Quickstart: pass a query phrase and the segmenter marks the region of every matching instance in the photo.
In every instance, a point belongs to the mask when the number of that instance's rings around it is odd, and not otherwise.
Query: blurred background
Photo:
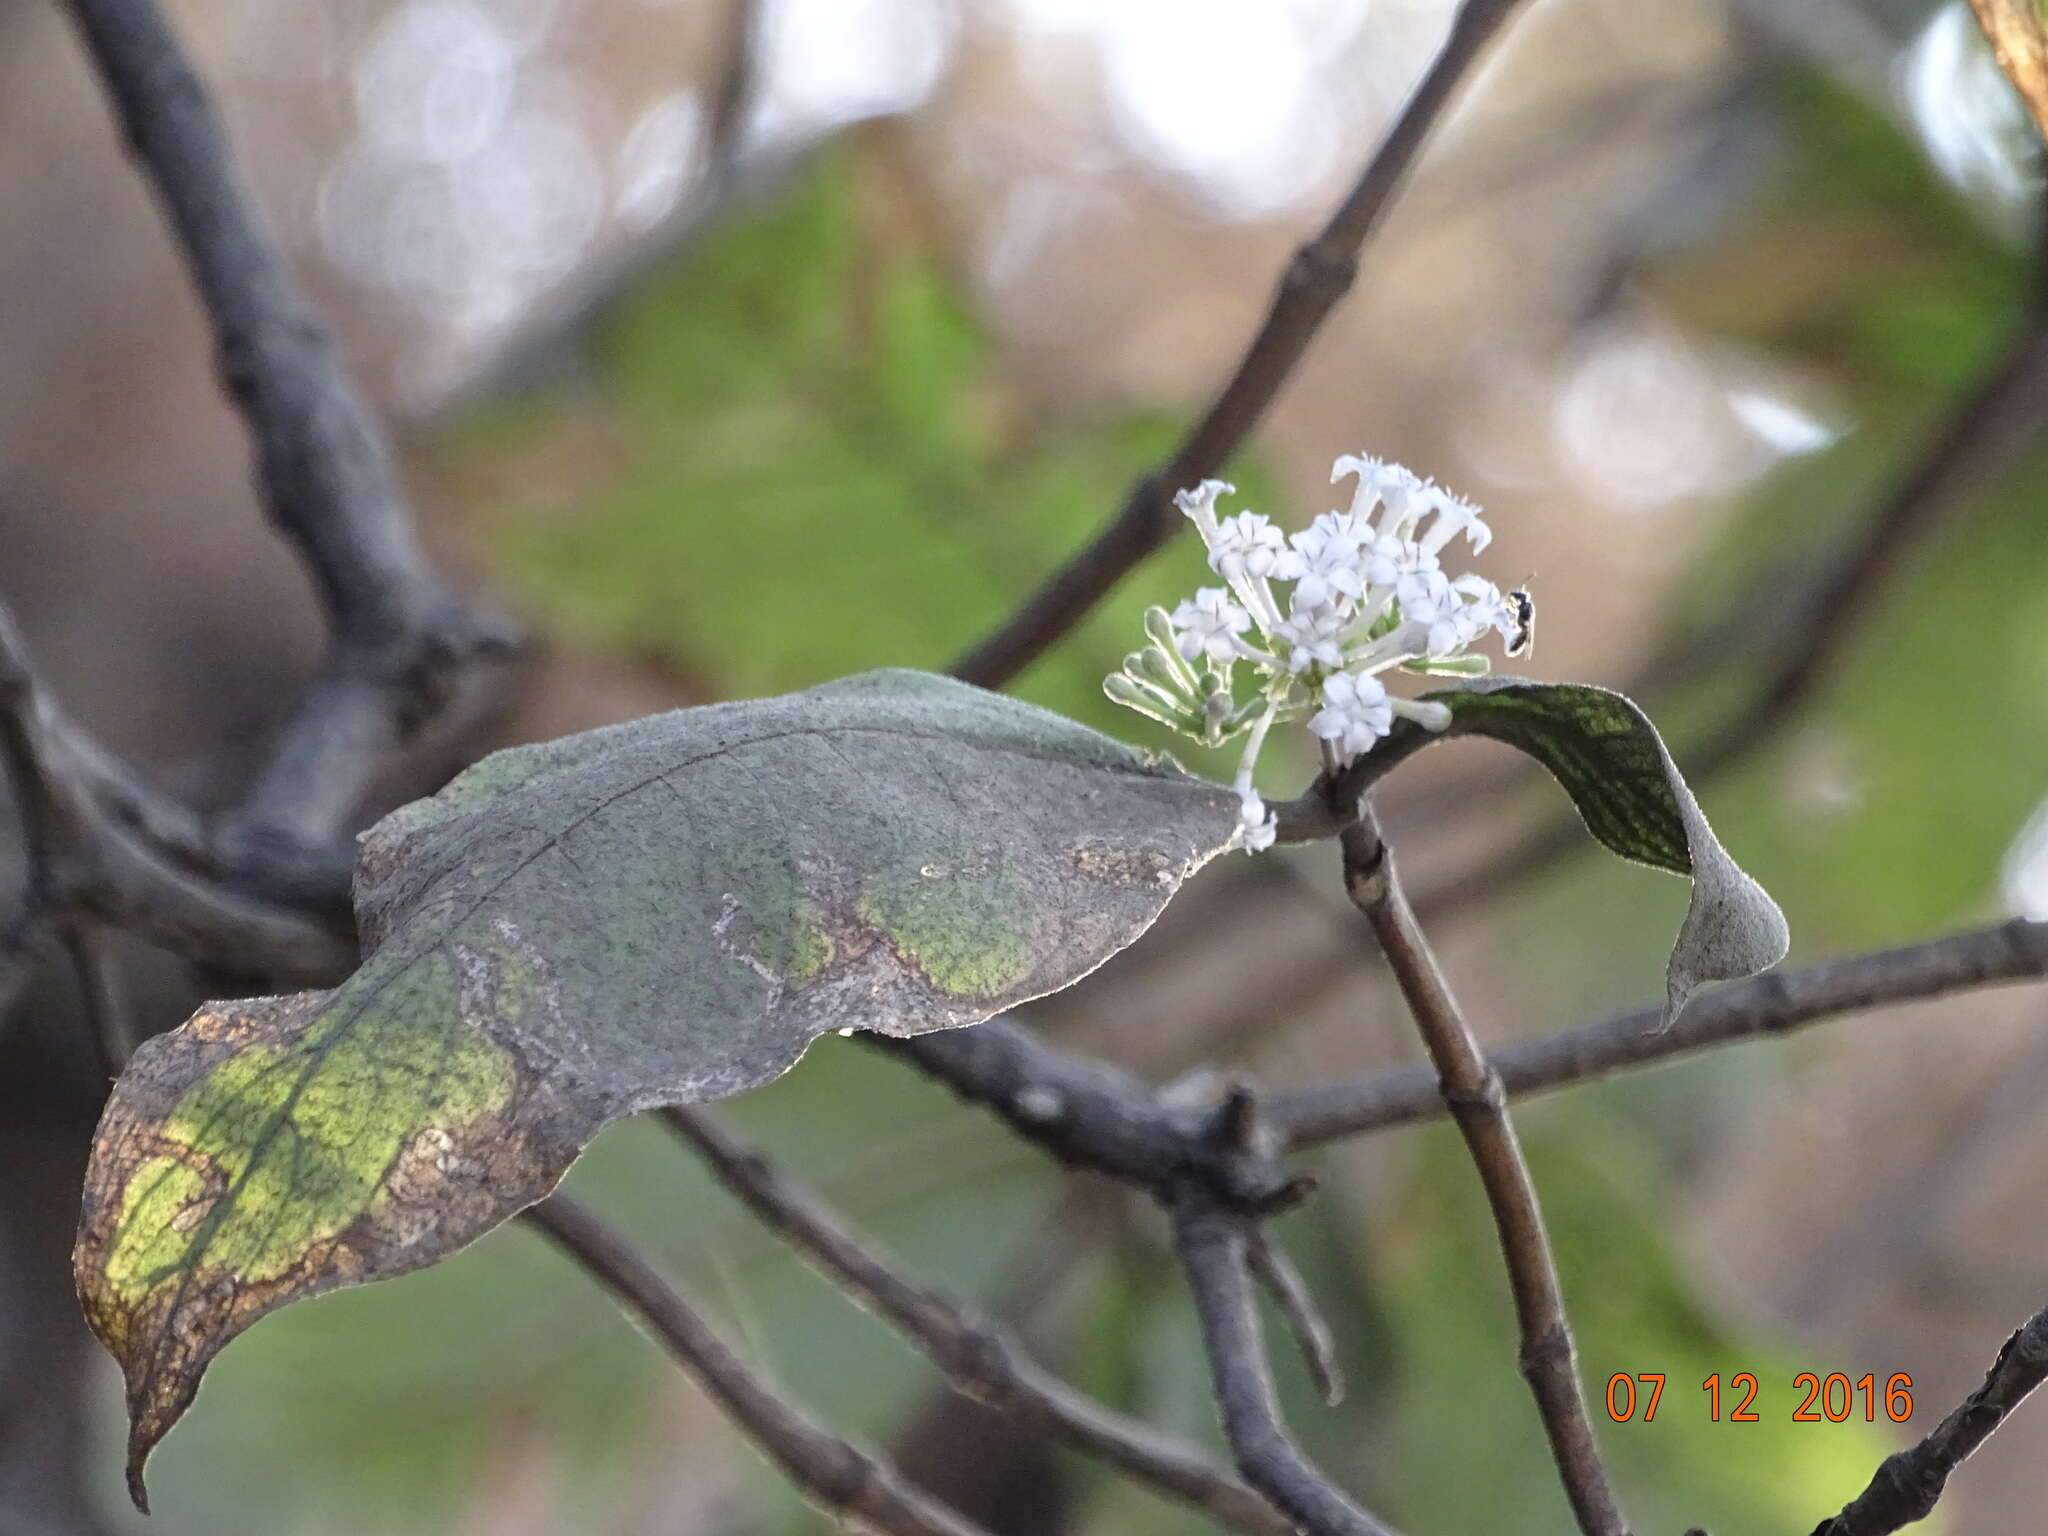
[[[437,559],[541,642],[503,743],[889,664],[943,668],[1110,514],[1232,366],[1290,252],[1343,192],[1444,34],[1445,0],[301,0],[174,3],[299,271],[398,431]],[[1803,636],[1792,616],[2027,320],[2040,175],[2034,135],[1958,0],[1537,0],[1474,79],[1235,478],[1253,506],[1297,525],[1330,505],[1326,467],[1340,451],[1392,455],[1487,504],[1497,536],[1481,568],[1538,596],[1536,675],[1637,688],[1688,765]],[[1806,1531],[1973,1384],[2010,1328],[2048,1299],[2046,999],[2022,988],[1860,1017],[1527,1105],[1519,1117],[1555,1232],[1591,1396],[1617,1371],[1669,1375],[1657,1421],[1601,1426],[1639,1530]],[[99,1082],[66,975],[53,969],[0,1022],[0,1533],[800,1533],[824,1528],[600,1295],[524,1230],[506,1229],[432,1272],[289,1310],[234,1345],[154,1464],[146,1528],[120,1497],[118,1380],[75,1316],[66,1259]],[[66,707],[160,783],[202,805],[229,799],[319,652],[311,594],[256,510],[244,435],[213,383],[205,324],[57,8],[0,2],[0,586]],[[1798,963],[2048,905],[2048,454],[2034,441],[1993,457],[1887,572],[1810,694],[1701,789],[1724,840],[1787,909]],[[1189,1436],[1215,1436],[1197,1335],[1153,1213],[1044,1159],[876,1053],[834,1039],[731,1114],[924,1277],[978,1299],[1092,1392]],[[1285,1356],[1282,1387],[1304,1441],[1376,1511],[1409,1532],[1570,1529],[1514,1359],[1513,1323],[1484,1205],[1456,1136],[1442,1127],[1390,1132],[1316,1155],[1324,1193],[1281,1227],[1330,1312],[1353,1390],[1327,1410]],[[949,1396],[925,1363],[805,1272],[648,1126],[611,1132],[571,1176],[716,1309],[771,1379],[1004,1534],[1185,1531],[1193,1520]],[[1215,865],[1141,945],[1033,1017],[1062,1040],[1164,1081],[1208,1063],[1289,1085],[1418,1058],[1323,848]],[[1532,1035],[1655,997],[1684,885],[1581,849],[1521,883],[1468,877],[1560,799],[1485,747],[1455,743],[1401,773],[1386,791],[1391,831],[1416,882],[1464,881],[1433,929],[1476,1023],[1493,1040]],[[1192,537],[1152,562],[1019,685],[1023,694],[1153,747],[1162,734],[1100,698],[1146,602],[1183,596],[1203,573]],[[2048,1491],[2048,1410],[2023,1411],[1959,1477],[1935,1524],[1951,1533],[2029,1530]],[[1913,1376],[1913,1425],[1792,1423],[1800,1371]],[[176,1024],[204,992],[175,960],[124,949],[133,1006],[152,1030]],[[1761,1423],[1710,1423],[1700,1380],[1756,1373]],[[1293,793],[1313,764],[1269,750],[1272,792]]]

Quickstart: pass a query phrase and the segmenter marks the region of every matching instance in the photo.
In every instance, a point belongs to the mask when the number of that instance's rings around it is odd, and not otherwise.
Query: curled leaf
[[[1780,908],[1722,847],[1651,721],[1633,702],[1621,694],[1588,685],[1540,683],[1498,676],[1423,696],[1449,708],[1452,722],[1442,736],[1479,735],[1502,741],[1535,758],[1563,787],[1594,839],[1624,858],[1691,878],[1693,897],[1667,966],[1667,1001],[1662,1027],[1669,1027],[1688,996],[1706,982],[1752,976],[1785,957],[1790,933]],[[1404,718],[1364,761],[1375,779],[1438,737]]]
[[[88,1318],[127,1375],[131,1490],[141,1504],[143,1460],[190,1403],[206,1365],[233,1336],[286,1302],[435,1263],[546,1194],[600,1128],[639,1109],[730,1096],[774,1078],[822,1031],[851,1026],[902,1035],[967,1024],[1074,982],[1146,929],[1186,877],[1229,842],[1238,822],[1235,796],[1043,710],[934,676],[882,671],[784,697],[684,710],[486,758],[434,797],[397,810],[364,836],[355,889],[366,960],[335,990],[206,1005],[182,1028],[142,1046],[113,1093],[95,1141],[74,1268]]]

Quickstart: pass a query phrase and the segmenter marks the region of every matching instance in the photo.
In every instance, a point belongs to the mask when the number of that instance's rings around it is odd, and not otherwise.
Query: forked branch
[[[1223,1426],[1244,1476],[1312,1536],[1389,1536],[1388,1529],[1350,1500],[1305,1455],[1289,1434],[1280,1411],[1255,1302],[1249,1256],[1250,1218],[1222,1208],[1192,1189],[1174,1212],[1176,1244],[1196,1303]]]
[[[510,634],[466,611],[434,577],[420,549],[386,435],[353,385],[323,324],[294,281],[229,150],[224,127],[195,70],[153,0],[67,0],[133,152],[161,200],[212,326],[222,381],[244,416],[256,457],[258,488],[271,520],[299,555],[325,609],[332,642],[327,664],[310,685],[239,810],[217,836],[218,851],[244,884],[345,909],[352,850],[347,843],[368,792],[425,735],[458,733],[493,705],[511,649]]]
[[[94,922],[122,927],[171,950],[231,970],[287,980],[330,981],[348,971],[355,946],[344,933],[291,905],[231,886],[180,859],[178,847],[158,839],[145,818],[119,816],[97,793],[113,776],[95,772],[80,745],[85,738],[60,712],[30,659],[10,612],[0,605],[0,752],[20,810],[29,870],[24,906],[0,955],[0,973],[23,964],[51,938],[69,935]],[[96,939],[71,942],[81,962],[96,951]],[[81,973],[89,996],[99,982]],[[173,810],[149,813],[170,820]]]
[[[1202,1511],[1227,1527],[1264,1536],[1290,1536],[1296,1527],[1263,1498],[1210,1463],[1200,1452],[1083,1396],[1030,1359],[1011,1332],[933,1290],[903,1277],[857,1238],[837,1214],[698,1109],[672,1108],[661,1112],[668,1126],[700,1153],[721,1182],[769,1227],[786,1238],[833,1281],[904,1334],[938,1365],[956,1389],[1107,1463],[1169,1497]]]

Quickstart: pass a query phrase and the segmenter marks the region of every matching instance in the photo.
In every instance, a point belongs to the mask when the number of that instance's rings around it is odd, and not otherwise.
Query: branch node
[[[1254,1218],[1270,1217],[1299,1206],[1318,1186],[1313,1174],[1288,1170],[1275,1161],[1280,1139],[1265,1119],[1258,1090],[1250,1080],[1239,1078],[1229,1083],[1222,1101],[1212,1113],[1202,1135],[1193,1173],[1206,1196],[1235,1211]]]
[[[1325,235],[1309,241],[1297,248],[1282,274],[1281,291],[1284,299],[1322,309],[1332,306],[1354,283],[1359,267],[1357,251],[1342,248]]]
[[[1455,1117],[1462,1119],[1473,1116],[1493,1118],[1503,1115],[1507,1102],[1507,1093],[1501,1074],[1490,1063],[1485,1066],[1477,1084],[1460,1086],[1447,1079],[1440,1079],[1439,1092],[1446,1106]]]
[[[1576,1348],[1568,1327],[1553,1326],[1524,1340],[1518,1351],[1518,1363],[1523,1374],[1533,1380],[1559,1368],[1573,1368],[1576,1362]]]
[[[1064,1095],[1048,1085],[1035,1083],[1026,1085],[1017,1092],[1012,1101],[1012,1107],[1020,1118],[1041,1126],[1054,1126],[1065,1118],[1069,1108]]]

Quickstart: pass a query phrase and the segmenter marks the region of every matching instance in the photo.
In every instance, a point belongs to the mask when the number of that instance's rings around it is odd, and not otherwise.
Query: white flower
[[[1449,613],[1429,624],[1423,652],[1427,657],[1439,659],[1451,657],[1465,650],[1471,638],[1458,613]]]
[[[1415,525],[1431,508],[1436,492],[1434,484],[1397,463],[1382,466],[1375,478],[1375,489],[1383,509],[1378,523],[1382,532],[1411,536]]]
[[[1425,670],[1478,676],[1488,664],[1468,649],[1492,628],[1512,645],[1525,638],[1526,596],[1506,597],[1485,578],[1443,569],[1443,552],[1462,535],[1477,553],[1492,535],[1477,505],[1396,463],[1346,454],[1333,466],[1332,481],[1356,477],[1350,508],[1319,515],[1307,528],[1287,536],[1266,516],[1242,511],[1219,521],[1217,504],[1234,487],[1215,479],[1176,494],[1175,503],[1202,535],[1209,564],[1226,585],[1202,589],[1172,612],[1147,610],[1148,651],[1133,652],[1104,686],[1110,697],[1211,746],[1243,738],[1234,786],[1241,802],[1236,844],[1255,852],[1275,843],[1278,822],[1254,789],[1259,756],[1274,725],[1307,717],[1309,732],[1349,759],[1372,750],[1399,719],[1435,732],[1450,728],[1453,712],[1442,702],[1392,697],[1379,676],[1402,664]],[[1248,697],[1238,685],[1248,672],[1253,682]]]
[[[1451,656],[1470,646],[1490,627],[1511,638],[1516,629],[1513,611],[1493,584],[1471,573],[1448,582],[1438,573],[1427,590],[1416,589],[1412,603],[1404,590],[1403,613],[1409,620],[1428,626],[1425,655],[1435,658]]]
[[[1309,730],[1322,739],[1337,743],[1348,758],[1366,751],[1392,728],[1393,707],[1385,688],[1376,677],[1338,673],[1324,680],[1322,688],[1323,708],[1307,722]]]
[[[1342,596],[1356,599],[1364,589],[1357,543],[1332,531],[1318,519],[1317,525],[1290,536],[1290,546],[1273,568],[1276,578],[1297,582],[1293,597],[1295,607],[1326,605]]]
[[[1333,483],[1351,474],[1358,478],[1350,513],[1353,517],[1362,520],[1383,504],[1388,505],[1389,515],[1382,522],[1382,532],[1398,532],[1398,523],[1409,514],[1413,495],[1424,483],[1404,466],[1368,456],[1342,455],[1334,462],[1331,479]]]
[[[1224,661],[1231,659],[1235,653],[1234,638],[1250,628],[1250,616],[1221,588],[1205,588],[1198,591],[1194,598],[1180,603],[1169,617],[1176,632],[1175,649],[1186,660],[1193,661],[1205,654],[1213,660]]]
[[[1342,540],[1361,551],[1371,544],[1376,536],[1369,517],[1362,516],[1354,510],[1328,512],[1317,516],[1310,528],[1324,538]]]
[[[1236,580],[1244,576],[1263,577],[1273,573],[1286,548],[1286,541],[1281,531],[1265,516],[1244,511],[1222,521],[1209,550],[1209,566],[1227,579]]]
[[[1213,546],[1218,533],[1215,503],[1221,495],[1234,493],[1235,487],[1229,483],[1216,479],[1202,481],[1194,490],[1181,490],[1175,494],[1175,506],[1193,521],[1207,546]]]
[[[1467,599],[1437,570],[1424,577],[1405,578],[1400,588],[1401,611],[1408,624],[1426,635],[1421,644],[1422,653],[1430,657],[1446,657],[1464,649],[1477,632],[1469,627]]]
[[[1410,621],[1433,623],[1450,615],[1461,601],[1450,580],[1445,577],[1433,558],[1425,556],[1426,564],[1418,562],[1396,579],[1395,590],[1403,617]]]
[[[1290,617],[1275,627],[1272,638],[1282,645],[1281,660],[1290,672],[1298,674],[1317,664],[1332,668],[1342,666],[1343,657],[1340,636],[1346,621],[1345,615],[1334,605],[1304,603],[1301,599],[1301,587],[1297,587]]]
[[[1269,812],[1262,799],[1256,793],[1247,791],[1240,794],[1239,837],[1241,845],[1247,853],[1256,853],[1271,847],[1277,836],[1277,816]]]
[[[1495,584],[1475,574],[1466,574],[1452,583],[1453,588],[1465,598],[1466,608],[1463,617],[1469,631],[1469,640],[1476,640],[1489,628],[1496,630],[1505,641],[1512,641],[1520,628],[1516,611]]]
[[[1429,531],[1421,540],[1422,547],[1435,555],[1459,533],[1465,534],[1474,554],[1482,552],[1491,541],[1491,529],[1482,521],[1481,509],[1476,504],[1441,487],[1432,486],[1434,515]]]
[[[1357,476],[1351,514],[1362,519],[1368,517],[1378,504],[1378,482],[1387,467],[1385,462],[1375,457],[1345,454],[1334,460],[1330,479],[1333,485],[1347,476]]]
[[[1383,533],[1376,537],[1361,561],[1368,584],[1380,588],[1397,588],[1404,579],[1426,576],[1439,570],[1438,558],[1414,541]]]

